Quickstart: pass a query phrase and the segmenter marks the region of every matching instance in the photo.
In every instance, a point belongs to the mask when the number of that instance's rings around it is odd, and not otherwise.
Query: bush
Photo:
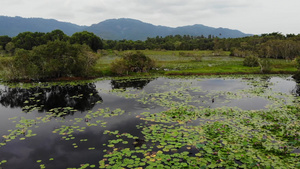
[[[260,67],[261,69],[261,73],[270,73],[272,68],[272,64],[269,59],[261,59],[259,62]]]
[[[147,72],[152,68],[154,67],[155,63],[152,59],[146,56],[145,55],[145,54],[139,51],[135,53],[130,52],[125,54],[119,59],[115,60],[111,65],[111,70],[112,72],[120,75],[127,74],[130,72]]]
[[[297,58],[296,56],[297,68],[300,72],[300,56],[298,56]]]
[[[245,50],[247,51],[243,51],[236,48],[233,48],[229,51],[231,51],[230,56],[242,57],[246,57],[251,55],[253,52],[249,51]]]
[[[259,58],[257,56],[249,55],[251,56],[246,56],[243,62],[243,64],[244,66],[255,67],[259,66]]]
[[[296,59],[297,65],[296,65],[298,70],[294,76],[293,74],[293,78],[298,82],[300,82],[300,57],[299,55]]]

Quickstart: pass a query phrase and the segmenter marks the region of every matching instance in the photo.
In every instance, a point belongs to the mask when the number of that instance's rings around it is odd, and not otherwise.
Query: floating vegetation
[[[112,82],[104,82],[112,87],[101,88],[97,83],[91,84],[92,90],[85,93],[81,91],[64,97],[69,101],[66,105],[48,106],[41,96],[46,94],[43,90],[26,88],[28,94],[20,94],[24,99],[19,99],[22,106],[16,106],[26,112],[9,116],[7,124],[9,129],[4,131],[0,131],[2,138],[0,142],[0,153],[5,155],[0,158],[0,167],[13,166],[10,157],[6,155],[4,149],[20,144],[29,145],[31,141],[49,140],[52,150],[50,154],[35,156],[33,161],[37,164],[31,168],[47,168],[61,165],[65,168],[300,168],[300,125],[300,116],[299,97],[295,97],[294,93],[283,92],[279,90],[275,90],[277,83],[268,77],[258,76],[243,76],[217,77],[206,78],[190,77],[179,78],[175,77],[171,78],[161,77],[135,80],[117,78]],[[75,160],[68,164],[61,162],[62,153],[65,159],[71,160],[79,154],[81,158]],[[73,102],[83,100],[83,109]],[[48,86],[47,88],[63,92],[56,87]],[[82,87],[66,87],[74,91]]]
[[[100,163],[100,168],[129,167],[127,168],[144,166],[151,167],[161,167],[165,168],[176,167],[200,168],[206,166],[213,168],[219,167],[248,168],[269,168],[294,168],[299,166],[299,153],[293,153],[294,149],[299,148],[300,139],[299,134],[299,121],[294,118],[289,119],[286,123],[279,124],[271,119],[267,120],[258,114],[271,114],[273,110],[267,111],[245,111],[220,108],[215,110],[211,109],[198,110],[198,112],[188,112],[188,108],[180,108],[156,114],[145,113],[139,118],[153,122],[142,126],[138,126],[142,131],[144,137],[142,145],[132,148],[126,148],[127,144],[116,146],[114,145],[122,143],[122,138],[126,138],[127,134],[121,134],[117,131],[113,132],[108,131],[103,134],[114,134],[118,138],[109,141],[108,148],[105,152],[109,152]],[[288,115],[293,114],[287,107],[280,113]],[[136,137],[129,135],[133,142],[138,138]],[[169,117],[170,121],[161,120]],[[140,158],[132,158],[133,154]],[[191,118],[182,118],[183,115]],[[171,118],[168,116],[172,111]],[[209,112],[209,116],[205,115]],[[197,120],[197,125],[194,124]]]

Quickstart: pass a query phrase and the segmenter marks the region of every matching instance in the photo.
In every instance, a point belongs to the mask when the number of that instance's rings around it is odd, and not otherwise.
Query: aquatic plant
[[[293,95],[271,89],[276,83],[271,83],[269,79],[263,76],[251,76],[215,77],[208,79],[196,77],[172,78],[161,77],[154,81],[154,86],[148,85],[142,88],[127,87],[119,89],[98,89],[99,95],[109,96],[122,102],[128,101],[134,112],[130,113],[122,104],[116,104],[112,101],[113,106],[107,107],[104,103],[96,105],[93,109],[83,112],[76,111],[75,107],[71,106],[53,108],[43,114],[33,107],[29,113],[24,113],[9,119],[10,128],[2,137],[0,148],[21,143],[25,144],[33,139],[38,138],[41,131],[45,132],[59,144],[71,152],[89,155],[93,155],[97,162],[83,161],[74,162],[77,168],[295,168],[300,167],[299,158],[300,139],[299,126],[300,114],[299,99]],[[230,106],[232,102],[241,100],[254,99],[266,100],[266,105],[257,109],[248,110]],[[59,157],[47,154],[34,159],[34,167],[46,168],[60,163]],[[235,83],[242,83],[240,87],[230,89],[223,87],[225,81],[230,81],[229,86]],[[0,158],[0,166],[5,167],[11,163],[9,159]],[[203,84],[211,80],[223,84],[214,86]],[[132,124],[118,121],[129,118],[136,122]],[[125,78],[119,78],[115,82],[125,83],[131,79]],[[71,95],[73,99],[82,99],[82,94]],[[40,93],[37,89],[36,97],[27,99],[28,103],[35,99]],[[110,81],[106,81],[107,86],[111,86]],[[123,127],[115,127],[118,122]],[[91,137],[88,137],[89,131],[93,133]]]

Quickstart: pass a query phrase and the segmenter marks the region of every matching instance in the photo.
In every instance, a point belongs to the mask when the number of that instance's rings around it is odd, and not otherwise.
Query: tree
[[[6,51],[12,55],[13,55],[15,48],[15,44],[12,42],[10,42],[6,44],[5,49]]]
[[[0,46],[4,47],[2,48],[5,49],[7,43],[11,42],[12,38],[11,38],[8,36],[0,36]]]
[[[259,65],[261,69],[261,73],[270,73],[272,68],[272,64],[270,60],[268,59],[260,59],[259,64]]]
[[[296,56],[297,68],[299,71],[300,69],[300,56],[298,56],[297,58]]]
[[[300,57],[299,55],[296,59],[296,63],[297,62],[296,66],[298,70],[294,76],[293,74],[293,78],[298,82],[300,82]]]
[[[46,34],[44,38],[48,41],[53,41],[57,40],[64,41],[68,41],[69,37],[62,31],[58,29],[57,30],[53,30],[53,31]]]
[[[152,59],[148,57],[143,53],[139,51],[135,53],[129,52],[125,54],[120,58],[122,59],[118,59],[111,64],[111,70],[112,72],[117,74],[121,74],[121,75],[126,73],[127,74],[130,72],[147,72],[152,68],[154,67],[155,63]]]
[[[44,39],[44,37],[45,33],[35,32],[36,33],[28,32],[24,32],[19,34],[11,40],[14,42],[16,48],[22,48],[20,49],[30,50],[35,46],[37,46],[42,45],[47,43],[46,39]]]
[[[85,31],[81,32],[78,32],[73,34],[70,39],[71,44],[81,44],[81,45],[85,44],[89,46],[93,51],[97,51],[99,49],[103,49],[103,44],[101,39],[93,33]]]
[[[76,44],[71,44],[67,42],[57,40],[55,41],[49,41],[47,44],[38,46],[33,48],[33,50],[27,50],[21,49],[17,51],[15,56],[12,62],[13,66],[10,67],[7,79],[43,79],[63,77],[74,76],[88,76],[90,73],[94,64],[95,64],[97,59],[98,59],[88,46]]]
[[[255,67],[259,66],[259,58],[257,56],[249,55],[251,56],[246,56],[243,62],[243,65],[246,66],[251,67]]]

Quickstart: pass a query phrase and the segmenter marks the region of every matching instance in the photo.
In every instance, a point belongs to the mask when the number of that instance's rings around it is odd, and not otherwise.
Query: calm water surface
[[[136,126],[145,122],[136,117],[141,113],[146,112],[154,113],[163,111],[172,107],[161,104],[152,100],[152,98],[167,97],[178,104],[186,104],[201,108],[232,107],[237,107],[246,110],[253,110],[268,109],[273,103],[265,97],[251,94],[251,91],[259,91],[262,93],[281,93],[277,98],[285,99],[287,103],[292,102],[291,98],[300,96],[300,87],[289,77],[243,78],[161,78],[143,79],[135,79],[130,81],[120,80],[101,80],[93,83],[89,83],[78,85],[69,85],[41,87],[35,87],[27,89],[23,88],[11,88],[0,84],[0,143],[7,143],[0,146],[0,162],[5,159],[7,162],[0,165],[0,168],[11,169],[38,168],[43,164],[48,168],[79,168],[83,163],[95,164],[97,169],[98,162],[103,158],[103,144],[107,144],[114,137],[103,133],[106,129],[112,131],[117,130],[121,133],[129,133],[143,139],[143,135]],[[113,115],[115,110],[122,110],[123,114],[111,117],[104,117],[86,118],[87,112],[93,112],[107,108],[111,109],[105,113],[109,115]],[[76,126],[80,128],[84,127],[82,131],[77,131],[74,127],[74,132],[65,135],[72,139],[68,140],[54,131],[63,127],[61,126]],[[15,130],[19,132],[25,128],[27,129],[23,133],[15,136],[8,141],[5,137]],[[18,125],[22,119],[29,120],[34,119],[32,123],[24,122],[25,127],[21,127]],[[46,112],[50,112],[58,114],[64,112],[62,115],[45,118],[49,113]],[[26,137],[29,129],[35,134],[34,136]],[[128,146],[132,147],[136,146],[130,139]],[[68,107],[73,110],[66,111],[65,107]],[[107,122],[102,125],[96,121]],[[97,126],[89,126],[90,123],[97,124]],[[258,87],[257,84],[265,84]],[[44,117],[47,121],[41,121]],[[174,93],[177,95],[170,95]]]

